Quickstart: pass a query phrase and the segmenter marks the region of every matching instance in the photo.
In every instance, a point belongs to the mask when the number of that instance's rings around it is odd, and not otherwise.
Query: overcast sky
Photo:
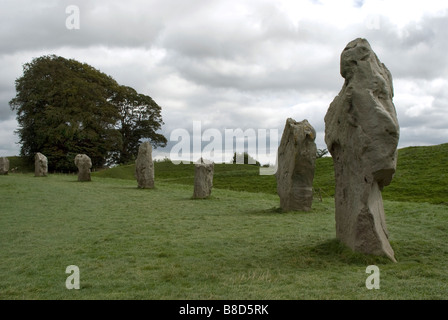
[[[0,0],[0,156],[18,155],[19,149],[15,113],[11,111],[8,103],[15,95],[14,80],[22,75],[22,65],[39,56],[53,54],[87,63],[114,78],[118,83],[132,87],[141,93],[149,95],[161,106],[164,124],[162,132],[168,139],[175,129],[193,130],[193,121],[201,121],[202,130],[212,128],[224,133],[224,129],[277,129],[280,137],[286,120],[289,116],[298,121],[307,119],[317,132],[317,148],[326,148],[324,140],[324,117],[328,107],[343,85],[339,70],[340,54],[348,42],[359,37],[366,38],[380,59],[392,73],[395,93],[394,102],[397,110],[401,133],[399,147],[448,143],[448,1],[362,0],[160,0],[144,1],[87,0],[83,1],[32,0]],[[166,148],[156,150],[155,155],[167,155],[178,140],[169,143]],[[79,8],[79,29],[76,23],[76,13],[69,6]]]

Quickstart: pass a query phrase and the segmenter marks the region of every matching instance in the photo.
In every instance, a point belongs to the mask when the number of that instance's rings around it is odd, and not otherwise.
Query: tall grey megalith
[[[6,157],[0,157],[0,175],[7,175],[9,171],[9,165],[10,167],[9,161],[10,160]]]
[[[35,154],[35,176],[38,177],[43,177],[47,176],[48,172],[48,161],[46,156],[39,152]]]
[[[194,188],[193,199],[203,199],[209,197],[211,194],[213,185],[214,163],[208,160],[205,160],[201,157],[195,164],[195,169]]]
[[[396,169],[397,159],[397,147],[399,139],[399,126],[393,99],[393,86],[391,73],[375,54],[367,40],[359,38],[350,42],[342,52],[340,60],[340,72],[345,81],[341,90],[330,105],[325,118],[325,141],[333,158],[336,184],[335,193],[335,207],[336,235],[339,240],[354,250],[365,254],[384,255],[396,262],[394,252],[389,242],[389,234],[386,226],[385,215],[381,191],[386,186],[390,184]]]
[[[135,176],[137,180],[138,187],[143,189],[147,188],[151,189],[154,188],[154,165],[152,157],[152,147],[149,141],[144,141],[139,147],[138,155],[136,161],[135,172]]]

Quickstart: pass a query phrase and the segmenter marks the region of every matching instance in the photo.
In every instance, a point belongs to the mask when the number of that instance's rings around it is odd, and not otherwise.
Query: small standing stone
[[[136,160],[135,175],[138,184],[138,188],[147,188],[151,189],[154,188],[154,164],[152,158],[152,145],[147,141],[142,143],[139,147],[138,155]]]
[[[75,158],[75,165],[77,166],[78,170],[78,181],[91,181],[91,173],[90,169],[92,166],[91,158],[84,154],[78,154]]]
[[[203,199],[209,197],[211,193],[213,185],[214,163],[210,161],[201,158],[195,165],[194,193],[193,196],[194,199]]]
[[[288,118],[285,125],[278,151],[278,167],[276,175],[277,183],[277,192],[280,198],[280,205],[283,211],[310,211],[312,206],[313,194],[312,188],[314,176],[316,156],[317,150],[315,142],[316,134],[315,130],[306,119],[301,122],[296,122],[294,119]]]
[[[48,170],[48,161],[46,156],[40,153],[36,153],[35,158],[35,176],[38,177],[42,177],[47,176]]]
[[[7,175],[9,170],[9,159],[6,157],[0,157],[0,175]]]

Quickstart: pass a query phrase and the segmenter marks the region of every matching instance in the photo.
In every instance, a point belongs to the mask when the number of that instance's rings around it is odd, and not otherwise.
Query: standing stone
[[[214,164],[213,162],[206,160],[201,159],[195,165],[194,193],[192,198],[198,199],[208,198],[211,194],[213,184]]]
[[[397,148],[399,137],[399,126],[393,101],[393,90],[392,77],[389,71],[372,50],[366,39],[356,39],[349,43],[341,54],[340,71],[345,82],[339,94],[330,105],[325,118],[325,140],[333,159],[336,180],[335,197],[336,237],[355,251],[367,254],[384,255],[395,261],[394,252],[389,242],[381,191],[385,186],[389,185],[395,172],[397,160]]]
[[[91,173],[90,169],[92,166],[91,158],[84,154],[78,154],[75,158],[75,165],[77,166],[78,170],[78,181],[91,181]]]
[[[280,205],[283,211],[310,211],[312,206],[313,194],[312,188],[314,176],[317,149],[315,144],[316,132],[306,119],[299,123],[288,117],[278,150],[278,167],[276,175],[277,183],[277,192],[280,198]]]
[[[135,175],[138,183],[138,188],[154,188],[154,166],[152,158],[152,145],[147,141],[142,143],[139,147],[138,155],[136,161]]]
[[[48,170],[48,161],[46,156],[40,153],[36,153],[35,158],[35,176],[38,177],[42,177],[47,176]]]
[[[0,157],[0,175],[7,175],[9,170],[9,159],[6,157]]]

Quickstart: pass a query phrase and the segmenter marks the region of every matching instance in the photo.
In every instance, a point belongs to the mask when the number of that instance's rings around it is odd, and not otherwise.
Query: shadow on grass
[[[198,197],[190,196],[188,199],[196,201],[211,201],[216,199],[216,198],[210,195],[211,196],[203,197],[204,198]]]
[[[275,207],[270,207],[272,208],[262,209],[258,209],[244,210],[240,210],[239,213],[240,215],[255,216],[277,215],[278,215],[282,213],[281,208]]]
[[[339,264],[348,265],[357,265],[362,266],[384,264],[394,264],[391,260],[386,257],[380,256],[368,255],[355,252],[335,238],[333,239],[329,239],[315,245],[308,246],[306,245],[295,248],[284,248],[278,253],[285,256],[294,257],[287,262],[297,268],[310,268],[322,269],[334,267]]]
[[[138,184],[128,185],[124,184],[122,185],[116,184],[118,185],[108,185],[105,187],[104,188],[120,190],[134,190],[140,192],[154,192],[158,190],[158,187],[156,186],[152,188],[141,188],[136,185]],[[94,180],[91,181],[94,182]]]
[[[252,215],[270,215],[268,214],[277,215],[281,214],[288,215],[286,214],[299,215],[307,215],[312,214],[312,211],[285,211],[280,207],[270,207],[272,208],[262,209],[263,210],[257,209],[242,211],[241,214]]]
[[[325,241],[315,246],[309,248],[310,255],[318,257],[322,259],[326,259],[332,261],[336,260],[342,263],[346,264],[367,265],[380,264],[384,264],[393,263],[390,259],[384,256],[379,256],[371,255],[355,252],[347,246],[342,243],[338,239],[334,238]]]

